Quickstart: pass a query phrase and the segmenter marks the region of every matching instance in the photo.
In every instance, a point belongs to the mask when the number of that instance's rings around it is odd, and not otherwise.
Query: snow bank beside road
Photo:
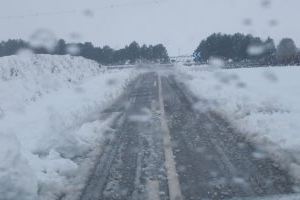
[[[14,56],[0,58],[0,162],[0,199],[10,200],[21,198],[25,200],[40,199],[55,199],[68,190],[72,190],[70,183],[80,171],[80,163],[73,161],[78,156],[83,158],[99,144],[103,138],[102,132],[109,127],[109,122],[99,120],[99,113],[114,99],[122,92],[126,83],[135,76],[130,69],[103,71],[97,63],[80,57],[40,55],[33,55],[24,57]]]
[[[42,96],[46,94],[64,87],[68,87],[101,73],[101,70],[96,62],[79,57],[47,55],[24,55],[20,56],[9,56],[0,58],[0,79],[1,83],[0,87],[1,91],[0,99],[2,111],[9,110],[17,110],[30,103],[35,101]]]
[[[269,150],[269,152],[294,174],[300,181],[300,155],[299,157],[300,148],[300,67],[281,67],[234,69],[213,69],[209,66],[191,67],[179,67],[178,65],[177,69],[186,75],[185,81],[188,86],[196,95],[202,99],[204,103],[200,103],[196,107],[200,109],[212,109],[217,111],[227,117],[240,132],[245,133],[253,140]]]

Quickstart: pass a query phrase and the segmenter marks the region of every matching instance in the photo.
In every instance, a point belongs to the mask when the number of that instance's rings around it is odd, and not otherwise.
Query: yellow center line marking
[[[159,182],[154,180],[148,180],[147,183],[148,200],[160,200],[159,187]]]
[[[171,138],[170,131],[167,124],[164,107],[162,92],[162,87],[161,78],[162,77],[158,76],[159,97],[160,110],[161,114],[160,118],[161,122],[161,125],[163,133],[164,152],[165,154],[165,163],[167,174],[168,184],[169,190],[170,200],[183,200],[183,196],[182,195],[179,181],[177,172],[176,171],[176,163],[174,159],[173,150],[172,152]]]

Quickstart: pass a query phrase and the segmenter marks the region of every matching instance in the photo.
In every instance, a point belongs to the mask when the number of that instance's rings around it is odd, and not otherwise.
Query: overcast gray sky
[[[43,28],[53,32],[59,38],[63,38],[67,40],[91,41],[95,44],[102,46],[107,44],[115,48],[120,48],[134,40],[140,43],[152,44],[163,43],[168,49],[170,55],[185,54],[191,54],[202,39],[214,32],[232,33],[237,32],[250,33],[264,37],[271,36],[277,41],[283,37],[292,37],[300,47],[300,29],[298,21],[300,17],[300,0],[269,0],[272,3],[268,6],[264,6],[268,0],[153,0],[42,0],[0,0],[0,40],[5,40],[11,38],[21,38],[26,39],[37,30]],[[35,17],[30,15],[38,13]],[[278,23],[274,27],[274,22]]]

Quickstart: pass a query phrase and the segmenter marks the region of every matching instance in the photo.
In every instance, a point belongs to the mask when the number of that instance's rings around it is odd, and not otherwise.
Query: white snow
[[[295,66],[279,67],[250,68],[236,69],[219,69],[215,67],[207,66],[195,66],[191,67],[177,66],[177,70],[183,74],[184,81],[193,93],[202,99],[195,107],[202,111],[209,109],[215,110],[223,115],[231,121],[233,125],[239,132],[244,133],[252,140],[264,148],[277,160],[285,167],[299,180],[300,180],[300,117],[300,67]]]
[[[94,149],[99,151],[104,137],[103,132],[108,129],[113,117],[106,119],[100,119],[100,112],[111,103],[114,99],[120,95],[129,80],[136,76],[131,69],[115,70],[106,70],[102,68],[95,62],[80,57],[41,55],[26,55],[22,56],[12,56],[0,58],[0,199],[13,200],[22,199],[26,200],[41,199],[46,200],[54,199],[67,192],[74,193],[81,189],[86,167],[82,167],[87,162],[93,162]]]

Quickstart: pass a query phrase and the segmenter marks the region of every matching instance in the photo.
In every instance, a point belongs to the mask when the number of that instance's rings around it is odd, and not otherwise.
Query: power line
[[[68,14],[72,14],[79,13],[79,11],[72,10],[74,11],[68,10],[70,11],[63,11],[47,12],[39,12],[27,14],[22,15],[18,15],[2,16],[1,15],[0,20],[15,19],[20,19],[33,17],[48,16],[63,15]]]
[[[165,2],[168,0],[150,0],[146,1],[143,1],[131,2],[119,4],[111,4],[106,6],[102,6],[101,8],[92,9],[74,10],[53,11],[51,12],[40,12],[32,13],[21,15],[14,15],[4,16],[0,16],[0,20],[8,20],[21,19],[34,17],[53,16],[63,15],[82,14],[88,16],[92,16],[94,12],[96,12],[105,9],[112,9],[126,7],[140,6],[154,4],[159,4],[163,2]]]

